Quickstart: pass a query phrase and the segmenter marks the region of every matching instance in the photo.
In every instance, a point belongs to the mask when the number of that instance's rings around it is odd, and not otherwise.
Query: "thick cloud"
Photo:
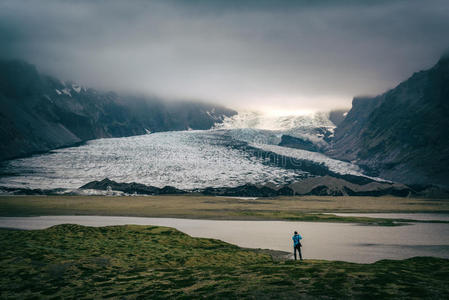
[[[167,98],[197,99],[217,102],[233,108],[251,108],[285,110],[323,110],[338,107],[349,107],[353,96],[363,94],[378,94],[402,81],[416,71],[430,67],[449,46],[449,0],[365,1],[210,1],[203,0],[179,1],[136,1],[0,0],[0,56],[8,58],[21,58],[35,64],[43,71],[65,79],[70,79],[89,86],[120,91],[147,93]]]

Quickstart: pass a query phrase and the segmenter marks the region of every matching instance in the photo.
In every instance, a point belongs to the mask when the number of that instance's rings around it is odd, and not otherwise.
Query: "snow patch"
[[[82,88],[78,85],[74,84],[72,84],[72,88],[75,92],[80,93]]]
[[[63,93],[71,97],[72,97],[70,90],[67,88],[66,88],[62,90],[62,94]]]

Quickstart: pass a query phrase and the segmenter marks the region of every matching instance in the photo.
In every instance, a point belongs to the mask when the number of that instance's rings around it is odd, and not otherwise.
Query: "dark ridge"
[[[400,197],[405,197],[409,196],[413,194],[412,190],[408,188],[401,189],[393,188],[387,188],[382,190],[362,191],[354,191],[347,187],[344,187],[346,194],[350,196],[377,196],[375,197],[389,195]]]
[[[339,190],[334,190],[324,185],[321,185],[314,188],[308,193],[305,195],[309,195],[328,196],[341,196],[345,195]]]
[[[334,110],[329,113],[329,119],[335,126],[339,126],[343,121],[345,119],[346,115],[345,114],[349,111],[346,109],[341,109],[337,110]]]
[[[249,184],[240,186],[236,187],[231,187],[213,188],[209,187],[202,190],[201,189],[201,193],[205,195],[224,196],[254,197],[274,197],[282,195],[292,195],[295,193],[288,187],[284,187],[278,190],[273,189],[269,187],[263,186],[259,187],[255,185]]]
[[[394,88],[378,96],[372,97],[358,97],[353,100],[352,108],[344,119],[337,127],[331,145],[326,154],[337,159],[349,161],[356,161],[358,165],[379,177],[406,184],[433,185],[438,185],[442,187],[449,187],[449,79],[449,57],[446,53],[432,69],[414,73],[411,77]]]
[[[184,194],[189,192],[181,190],[170,186],[166,186],[162,188],[155,187],[133,182],[131,183],[118,183],[107,178],[100,181],[93,181],[86,184],[80,187],[80,189],[88,189],[103,190],[105,191],[110,190],[121,191],[128,194],[158,195],[167,194]]]
[[[285,156],[272,152],[249,146],[247,143],[242,143],[236,147],[241,149],[254,156],[262,159],[264,164],[279,167],[304,171],[310,173],[303,175],[303,178],[318,176],[324,176],[328,175],[336,178],[340,178],[355,184],[366,184],[377,181],[367,177],[347,174],[343,175],[329,170],[329,168],[322,163],[318,163],[308,160],[297,159]]]
[[[281,140],[281,141],[278,145],[280,146],[299,149],[315,152],[319,152],[319,147],[310,141],[306,140],[300,138],[287,135],[282,135]]]
[[[441,189],[435,186],[427,187],[418,192],[407,186],[394,184],[382,183],[377,183],[366,185],[359,185],[335,178],[326,176],[322,177],[311,178],[288,185],[280,186],[275,186],[247,184],[235,187],[209,187],[201,189],[189,190],[183,190],[168,186],[161,188],[133,182],[131,183],[119,183],[107,178],[100,181],[92,181],[80,187],[81,190],[88,189],[107,191],[119,191],[127,194],[150,195],[165,195],[198,194],[216,196],[255,197],[270,197],[283,196],[306,195],[331,196],[378,196],[391,195],[401,197],[414,196],[430,198],[444,198],[449,196],[449,191]],[[4,193],[22,195],[66,195],[77,194],[77,192],[68,192],[63,189],[33,189],[0,187],[0,191]]]
[[[182,190],[167,186],[163,188],[159,188],[137,183],[118,183],[107,178],[101,181],[94,181],[82,186],[80,189],[88,189],[121,191],[130,194],[145,194],[150,195],[198,193],[203,195],[224,196],[253,197],[272,197],[281,196],[304,195],[322,195],[331,196],[354,195],[377,196],[385,195],[389,194],[404,197],[414,192],[407,187],[399,188],[384,183],[382,187],[376,186],[370,190],[359,192],[350,189],[346,190],[325,185],[328,177],[321,177],[322,184],[316,187],[311,188],[311,190],[303,193],[295,192],[289,185],[275,187],[271,187],[262,185],[247,184],[235,187],[208,187],[203,189],[189,190]],[[301,180],[297,183],[301,184]]]

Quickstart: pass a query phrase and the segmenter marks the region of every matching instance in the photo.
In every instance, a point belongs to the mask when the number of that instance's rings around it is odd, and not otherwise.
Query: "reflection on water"
[[[27,229],[43,229],[57,224],[72,223],[90,226],[122,225],[127,224],[169,226],[196,237],[215,238],[244,247],[255,248],[264,248],[287,251],[292,251],[292,244],[291,237],[294,230],[298,230],[303,237],[303,257],[308,258],[349,261],[364,263],[368,263],[383,259],[402,259],[417,256],[432,256],[449,258],[449,224],[429,223],[419,223],[407,226],[392,227],[372,226],[364,226],[352,224],[323,223],[315,222],[257,221],[226,221],[159,218],[118,217],[104,216],[45,216],[41,217],[0,217],[0,227]]]

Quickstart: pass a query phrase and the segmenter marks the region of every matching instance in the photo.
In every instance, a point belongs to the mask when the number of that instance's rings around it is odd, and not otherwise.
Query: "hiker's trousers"
[[[298,244],[294,246],[294,257],[296,261],[297,259],[296,251],[298,251],[299,255],[299,257],[302,261],[301,245],[301,244],[298,243]]]

